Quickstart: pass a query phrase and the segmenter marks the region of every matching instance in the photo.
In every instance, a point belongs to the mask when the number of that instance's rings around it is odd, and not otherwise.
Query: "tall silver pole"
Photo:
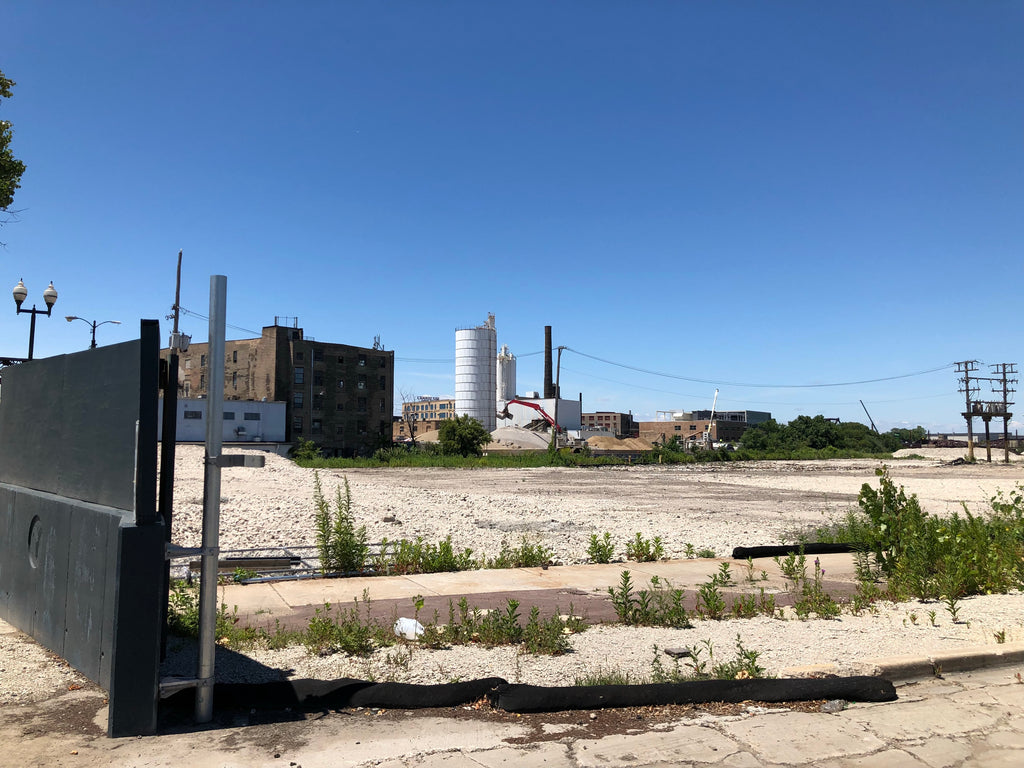
[[[209,338],[207,381],[207,414],[201,572],[199,646],[195,716],[198,723],[211,722],[213,715],[213,695],[216,636],[218,563],[219,557],[219,522],[221,487],[221,463],[225,350],[226,276],[213,275],[210,280]]]

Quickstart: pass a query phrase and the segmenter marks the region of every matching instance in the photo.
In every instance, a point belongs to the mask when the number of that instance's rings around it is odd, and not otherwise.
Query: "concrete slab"
[[[584,768],[588,766],[647,765],[662,763],[669,765],[691,762],[706,763],[718,762],[728,756],[742,751],[740,745],[712,728],[690,725],[679,725],[669,731],[650,731],[645,733],[612,735],[596,740],[577,740],[571,749],[578,766]]]
[[[929,768],[952,768],[961,764],[971,753],[971,748],[960,739],[948,738],[933,738],[920,744],[903,746],[905,750],[911,753]]]
[[[886,743],[872,733],[862,724],[841,716],[847,713],[831,715],[789,712],[771,717],[759,717],[724,723],[718,727],[721,732],[767,762],[786,765],[819,764],[827,760],[876,752],[886,747]]]
[[[918,702],[909,702],[897,707],[891,706],[850,710],[843,713],[845,718],[862,726],[883,739],[892,740],[922,739],[968,733],[993,726],[998,722],[1000,716],[993,707],[988,707],[974,703],[959,704],[945,698]]]

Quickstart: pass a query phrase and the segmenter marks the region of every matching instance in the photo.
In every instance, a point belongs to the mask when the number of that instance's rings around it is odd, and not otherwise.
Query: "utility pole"
[[[973,424],[974,408],[972,404],[972,396],[978,392],[978,385],[972,384],[970,374],[977,370],[978,360],[969,360],[955,363],[958,372],[963,374],[960,380],[962,386],[959,391],[965,394],[966,402],[965,411],[962,415],[966,418],[968,441],[968,451],[967,460],[973,463],[975,460],[973,442]]]
[[[1014,363],[1001,363],[991,365],[992,373],[997,374],[994,378],[993,391],[1002,395],[1001,415],[1003,420],[1003,433],[1004,463],[1009,463],[1009,447],[1008,422],[1012,415],[1009,408],[1013,403],[1009,398],[1010,394],[1016,391],[1009,386],[1018,382],[1017,378],[1010,378],[1011,374],[1017,373]]]

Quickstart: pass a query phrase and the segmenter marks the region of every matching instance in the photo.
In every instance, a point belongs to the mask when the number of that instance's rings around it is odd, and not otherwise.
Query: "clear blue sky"
[[[140,318],[159,318],[166,337],[178,249],[184,249],[182,306],[207,314],[210,274],[227,274],[229,338],[245,338],[280,316],[297,316],[308,336],[369,347],[376,336],[396,354],[396,394],[452,395],[455,330],[497,315],[498,341],[520,356],[518,390],[540,389],[544,324],[562,346],[562,393],[583,396],[584,410],[624,410],[649,419],[659,410],[709,408],[717,385],[720,408],[769,410],[783,423],[804,412],[866,422],[860,399],[882,429],[905,424],[963,430],[962,402],[953,368],[889,381],[832,387],[778,386],[856,382],[928,371],[959,361],[1021,362],[1020,288],[1024,234],[1024,5],[1019,2],[268,2],[5,2],[0,67],[18,85],[0,115],[14,124],[14,153],[28,165],[14,205],[20,220],[0,228],[0,264],[11,288],[22,276],[35,303],[51,279],[61,294],[53,317],[37,323],[37,356],[87,347],[90,328],[63,315],[124,321],[98,329],[100,344],[133,338]],[[29,322],[9,300],[0,320],[4,355],[25,355]],[[206,321],[185,315],[182,329],[205,341]]]

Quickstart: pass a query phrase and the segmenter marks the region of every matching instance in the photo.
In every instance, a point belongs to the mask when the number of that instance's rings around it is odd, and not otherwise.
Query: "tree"
[[[10,122],[0,119],[0,211],[6,213],[9,207],[13,202],[15,191],[20,187],[20,180],[25,168],[24,163],[14,157],[10,148],[10,144],[13,133]],[[11,97],[14,82],[10,80],[0,70],[0,100]],[[0,218],[0,224],[4,223],[4,219]]]
[[[474,455],[481,456],[483,447],[491,441],[491,436],[479,421],[467,415],[461,415],[444,421],[439,430],[439,440],[443,454],[456,454],[464,456]]]

